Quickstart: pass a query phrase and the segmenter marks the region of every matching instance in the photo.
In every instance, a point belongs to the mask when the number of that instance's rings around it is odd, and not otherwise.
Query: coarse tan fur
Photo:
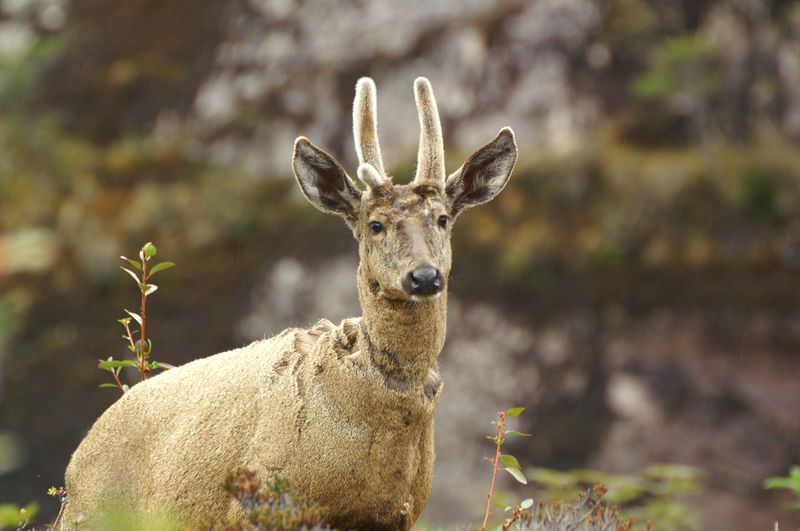
[[[221,487],[226,474],[240,467],[251,468],[263,479],[278,476],[288,479],[292,489],[325,507],[329,525],[347,529],[406,529],[410,520],[400,512],[407,501],[413,505],[412,522],[422,511],[430,493],[434,458],[433,413],[443,388],[436,361],[445,341],[447,280],[451,265],[450,228],[457,215],[465,209],[492,199],[506,185],[517,156],[513,133],[507,128],[473,155],[454,173],[445,179],[441,129],[431,86],[423,77],[414,82],[422,132],[417,175],[411,184],[397,185],[385,174],[378,144],[374,83],[366,78],[358,82],[354,107],[354,132],[360,164],[357,174],[367,188],[362,191],[334,158],[301,137],[296,141],[293,163],[296,178],[306,198],[319,209],[343,217],[359,243],[358,292],[363,314],[335,325],[324,319],[308,329],[290,328],[272,338],[186,364],[134,385],[98,419],[73,455],[65,474],[69,497],[63,523],[85,520],[81,528],[98,529],[103,512],[120,507],[135,513],[169,516],[186,525],[243,517],[242,508]],[[443,280],[436,293],[421,293],[407,286],[409,275],[421,266],[438,272]]]

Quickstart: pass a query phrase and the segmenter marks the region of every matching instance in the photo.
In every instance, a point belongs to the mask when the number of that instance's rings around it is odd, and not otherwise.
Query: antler
[[[355,146],[360,166],[358,170],[359,178],[373,190],[388,182],[382,160],[377,131],[376,98],[376,90],[374,82],[371,78],[364,77],[358,80],[356,87],[356,93],[353,108],[353,122]]]
[[[445,174],[443,141],[440,120],[436,103],[432,88],[427,78],[420,77],[415,80],[414,86],[421,130],[416,175],[414,183],[418,185],[427,184],[443,188],[445,183]]]

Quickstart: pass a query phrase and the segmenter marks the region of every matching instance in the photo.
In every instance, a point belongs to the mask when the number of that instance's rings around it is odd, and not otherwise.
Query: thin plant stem
[[[119,388],[124,394],[124,387],[119,378],[118,373],[116,370],[112,369],[112,370],[108,372],[111,372],[112,376],[114,379],[116,384]]]
[[[498,413],[500,420],[497,426],[498,432],[495,438],[496,450],[496,454],[494,460],[491,461],[493,466],[492,476],[489,493],[488,492],[486,510],[484,519],[481,530],[485,530],[491,513],[491,504],[493,496],[500,457],[501,448],[504,431],[504,426],[506,415],[503,411]]]
[[[51,530],[59,530],[60,522],[63,517],[63,514],[67,503],[66,492],[67,491],[63,490],[63,495],[59,496],[60,506],[59,511],[54,522],[51,527]]]
[[[506,531],[511,528],[511,527],[521,516],[521,512],[519,509],[515,509],[512,517],[505,522],[502,526],[502,531]]]
[[[146,310],[146,289],[140,289],[141,293],[141,302],[140,313],[142,321],[140,328],[141,333],[140,335],[139,362],[139,368],[142,380],[146,379],[145,351],[147,343],[146,340],[146,325],[147,321]],[[145,255],[142,261],[142,284],[147,285],[147,256]]]
[[[136,347],[135,342],[133,338],[131,330],[128,322],[125,322],[124,325],[126,331],[127,337],[128,340],[133,350],[134,355],[136,355]]]

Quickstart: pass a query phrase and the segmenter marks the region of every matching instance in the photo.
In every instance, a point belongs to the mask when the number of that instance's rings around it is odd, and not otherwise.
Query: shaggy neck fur
[[[437,359],[445,341],[447,294],[446,289],[434,300],[423,302],[406,301],[387,298],[378,291],[370,289],[371,282],[362,266],[358,268],[358,290],[363,314],[359,336],[359,344],[363,352],[368,354],[372,363],[383,373],[389,386],[401,390],[422,382],[428,374],[429,370],[437,368]]]

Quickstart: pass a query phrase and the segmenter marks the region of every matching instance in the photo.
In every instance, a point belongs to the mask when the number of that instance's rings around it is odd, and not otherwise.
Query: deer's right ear
[[[352,222],[357,218],[361,197],[361,192],[339,163],[331,156],[312,144],[304,137],[299,137],[295,142],[292,164],[295,176],[305,197],[316,207],[323,212],[339,215]]]
[[[448,177],[445,188],[450,204],[451,215],[455,217],[463,210],[486,202],[494,198],[506,185],[517,158],[517,148],[512,130],[506,127],[490,142],[473,153],[461,168]]]

